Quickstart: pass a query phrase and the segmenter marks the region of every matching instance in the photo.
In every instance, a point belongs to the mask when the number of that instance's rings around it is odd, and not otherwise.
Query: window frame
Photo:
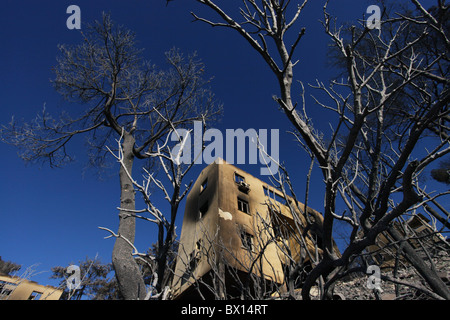
[[[40,300],[43,294],[43,292],[33,290],[28,299],[29,300]]]
[[[249,215],[251,214],[250,210],[250,206],[248,201],[239,197],[237,198],[238,206],[238,211],[245,213]],[[242,210],[245,208],[248,210],[246,211]],[[241,207],[240,203],[244,204]]]
[[[242,229],[240,233],[241,247],[249,251],[254,252],[254,235]]]
[[[273,200],[283,205],[288,205],[287,199],[276,191],[266,186],[263,186],[264,195],[272,200]]]
[[[18,286],[18,284],[11,282],[3,280],[0,280],[0,298],[3,299],[6,297],[10,296]]]

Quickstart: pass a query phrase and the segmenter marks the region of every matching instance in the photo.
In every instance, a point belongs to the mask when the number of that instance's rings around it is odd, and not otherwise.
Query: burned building
[[[193,186],[187,198],[172,289],[174,299],[219,298],[246,298],[246,295],[261,298],[285,290],[285,285],[288,266],[294,264],[310,269],[311,256],[321,255],[320,245],[322,217],[320,213],[299,203],[257,178],[222,160],[218,159],[203,170]]]

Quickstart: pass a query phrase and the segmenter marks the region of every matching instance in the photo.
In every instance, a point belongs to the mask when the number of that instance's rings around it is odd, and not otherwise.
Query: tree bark
[[[143,300],[146,295],[146,287],[140,270],[132,254],[133,248],[124,238],[128,240],[130,243],[134,243],[135,233],[135,218],[122,209],[119,213],[119,228],[118,232],[119,236],[116,240],[113,250],[112,257],[112,261],[115,271],[120,291],[125,300]],[[135,142],[134,136],[126,132],[123,137],[122,150],[123,148],[123,163],[120,168],[119,172],[121,193],[121,208],[127,210],[135,210],[135,193],[131,177],[134,158],[133,149]]]

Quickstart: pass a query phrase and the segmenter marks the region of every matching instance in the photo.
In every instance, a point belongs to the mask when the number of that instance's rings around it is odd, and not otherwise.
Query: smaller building
[[[448,245],[447,241],[440,232],[435,232],[429,223],[431,221],[419,212],[410,218],[403,226],[397,222],[393,223],[393,227],[404,236],[407,241],[416,251],[419,255],[425,259],[429,259],[428,255],[434,256],[440,251],[448,251]],[[395,245],[396,241],[392,239],[388,232],[382,232],[376,239],[375,243],[367,248],[367,252],[371,253],[372,257],[377,264],[383,268],[394,268],[396,259],[399,256]],[[399,257],[405,264],[407,262],[403,258]],[[408,234],[405,234],[405,228],[408,228]]]
[[[4,274],[0,274],[0,300],[59,300],[63,292],[63,290],[57,288],[52,286],[47,286],[41,285],[33,281],[27,280],[19,277],[11,276]]]

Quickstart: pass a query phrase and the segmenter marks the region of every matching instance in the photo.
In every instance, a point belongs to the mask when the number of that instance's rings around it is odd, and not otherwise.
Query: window
[[[196,269],[199,260],[199,254],[197,250],[192,251],[194,252],[190,252],[188,264],[187,262],[185,271],[182,276],[181,281],[181,286],[183,286],[193,275],[195,269]]]
[[[253,235],[250,234],[244,231],[241,231],[241,238],[242,244],[244,248],[250,251],[253,251]]]
[[[262,187],[264,188],[264,194],[268,197],[282,204],[288,205],[286,200],[283,196],[272,190],[266,187]]]
[[[238,183],[238,184],[243,182],[244,184],[245,182],[245,178],[242,176],[236,173],[235,174],[235,182]]]
[[[273,224],[273,228],[274,236],[276,239],[284,239],[283,235],[282,228],[279,224],[275,223],[271,223]]]
[[[273,234],[274,238],[278,241],[290,240],[289,239],[291,235],[291,234],[296,233],[295,232],[292,225],[290,224],[292,223],[281,214],[277,212],[273,211],[271,211],[271,222]]]
[[[240,191],[246,194],[250,191],[250,186],[249,184],[245,182],[245,178],[235,172],[234,175],[234,180],[239,190]]]
[[[199,219],[202,219],[206,214],[208,210],[208,201],[207,201],[200,207],[199,212]]]
[[[242,199],[238,198],[238,210],[248,214],[250,214],[249,206],[248,202]]]
[[[196,249],[195,249],[199,254],[201,251],[203,246],[202,243],[203,243],[202,239],[199,239],[196,243]]]
[[[208,180],[209,179],[205,179],[205,180],[201,185],[200,189],[200,193],[201,193],[207,188]]]
[[[8,282],[6,282],[2,280],[0,280],[0,293],[4,292],[3,291],[3,290]]]
[[[0,280],[0,299],[3,299],[10,295],[16,288],[17,286],[17,284]]]
[[[198,256],[196,251],[193,251],[190,255],[189,267],[189,271],[193,272],[197,266],[197,264],[199,260]]]
[[[41,292],[33,291],[29,297],[28,300],[40,300],[40,299],[42,295],[42,293]]]
[[[273,191],[268,189],[267,187],[263,186],[263,188],[265,196],[272,198],[274,198],[274,193]]]
[[[193,251],[190,253],[189,258],[189,265],[188,267],[191,272],[193,272],[197,266],[199,261],[200,261],[200,258],[202,246],[202,241],[201,239],[196,242],[196,245]]]

